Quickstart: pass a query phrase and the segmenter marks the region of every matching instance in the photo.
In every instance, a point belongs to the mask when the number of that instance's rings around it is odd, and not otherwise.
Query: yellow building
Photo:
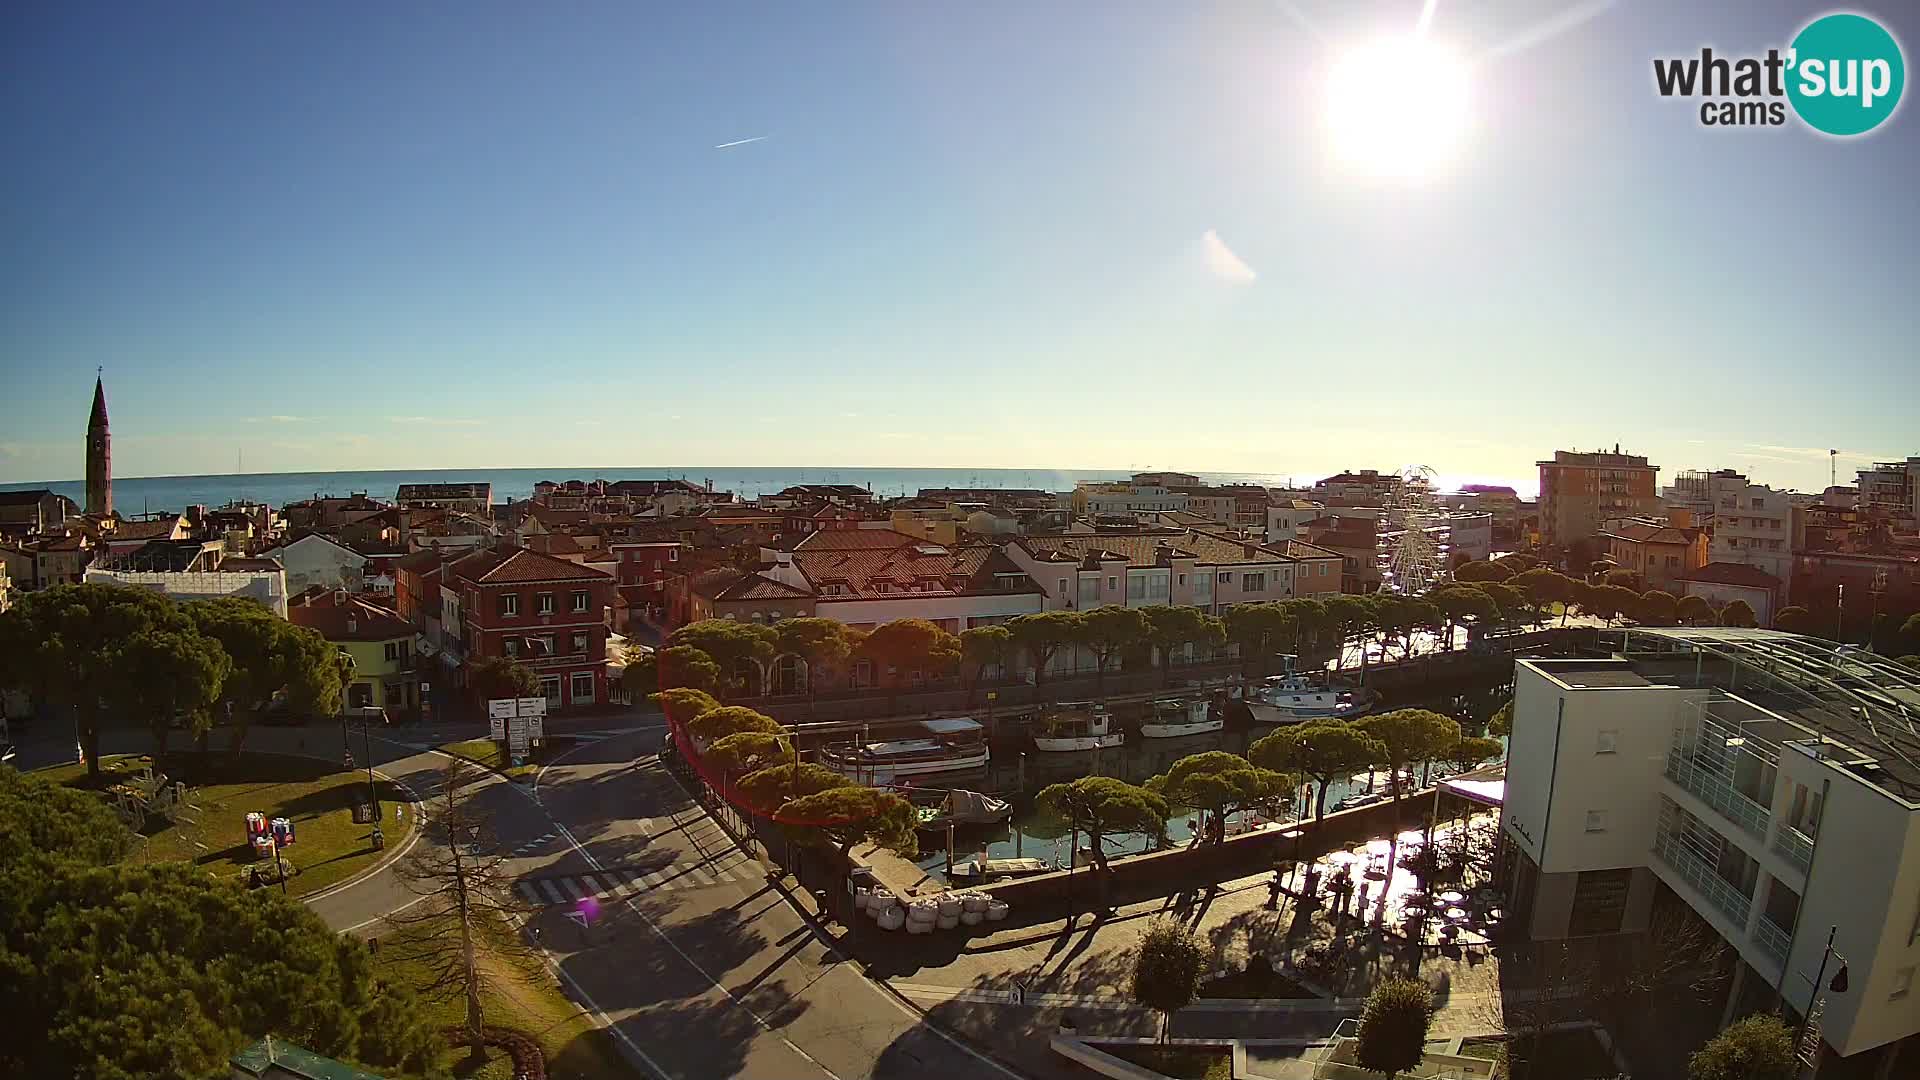
[[[389,609],[340,591],[311,591],[293,599],[288,612],[289,622],[315,630],[355,660],[355,679],[347,688],[342,706],[349,707],[383,706],[392,717],[417,714],[423,703],[418,658],[414,648],[416,629]]]

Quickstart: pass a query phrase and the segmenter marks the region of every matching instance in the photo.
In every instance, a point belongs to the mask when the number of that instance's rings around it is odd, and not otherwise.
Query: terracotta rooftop
[[[888,529],[856,529],[820,530],[807,535],[794,545],[795,552],[839,551],[863,549],[884,550],[911,543],[923,543],[921,539]]]
[[[473,553],[451,564],[455,576],[483,585],[490,585],[558,581],[607,581],[611,575],[560,558],[525,549],[515,549],[509,552],[485,551]]]
[[[329,641],[384,641],[414,635],[415,628],[390,610],[341,592],[321,590],[304,593],[290,601],[287,621],[316,631]]]
[[[897,541],[889,546],[815,548],[804,544],[793,552],[794,563],[822,598],[870,598],[1040,591],[1000,549],[990,544],[939,545],[888,531],[871,530]],[[1022,575],[1020,587],[1009,590],[996,575]]]
[[[153,521],[120,521],[110,534],[110,539],[115,543],[171,537],[173,533],[181,524],[181,519],[177,516]]]
[[[1782,584],[1778,578],[1754,566],[1725,562],[1712,562],[1682,575],[1681,580],[1766,589],[1776,589]]]
[[[1604,535],[1637,543],[1684,545],[1692,543],[1698,534],[1697,530],[1645,524],[1631,524]]]
[[[1130,567],[1157,566],[1157,552],[1163,546],[1170,547],[1175,558],[1192,558],[1205,565],[1227,565],[1291,561],[1292,557],[1276,548],[1191,529],[1183,532],[1163,532],[1140,534],[1115,534],[1027,537],[1015,541],[1040,560],[1060,562],[1079,562],[1091,553],[1107,553],[1125,560]]]

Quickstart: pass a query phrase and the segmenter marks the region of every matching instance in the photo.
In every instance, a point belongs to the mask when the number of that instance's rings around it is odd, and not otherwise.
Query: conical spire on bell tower
[[[86,453],[86,513],[93,515],[107,515],[112,513],[110,430],[103,383],[103,371],[97,369],[96,384],[87,432]]]

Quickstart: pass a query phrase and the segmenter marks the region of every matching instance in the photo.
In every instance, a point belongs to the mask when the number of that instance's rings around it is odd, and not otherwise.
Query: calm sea
[[[1068,492],[1080,481],[1125,480],[1128,471],[983,469],[809,468],[582,467],[551,469],[397,470],[341,472],[275,473],[154,477],[115,477],[113,484],[115,508],[127,516],[145,511],[180,510],[194,504],[217,506],[238,498],[279,505],[320,495],[344,496],[361,491],[377,499],[393,499],[399,484],[425,482],[490,482],[495,503],[527,498],[540,480],[681,478],[751,498],[799,484],[850,484],[868,487],[880,497],[910,495],[925,487],[1020,488]],[[1285,484],[1291,478],[1274,474],[1238,473],[1201,473],[1208,483],[1253,483],[1273,486]],[[83,480],[0,484],[0,490],[44,487],[84,502]]]

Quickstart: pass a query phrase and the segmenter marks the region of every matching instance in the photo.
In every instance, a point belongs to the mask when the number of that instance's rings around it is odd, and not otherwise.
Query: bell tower
[[[85,512],[91,515],[109,515],[112,511],[110,429],[102,379],[98,372],[87,433],[85,484]]]

